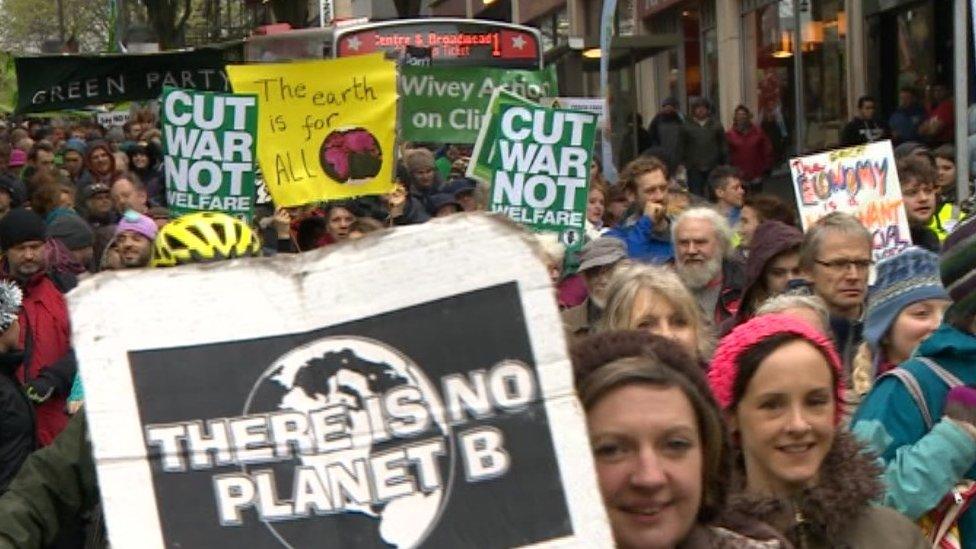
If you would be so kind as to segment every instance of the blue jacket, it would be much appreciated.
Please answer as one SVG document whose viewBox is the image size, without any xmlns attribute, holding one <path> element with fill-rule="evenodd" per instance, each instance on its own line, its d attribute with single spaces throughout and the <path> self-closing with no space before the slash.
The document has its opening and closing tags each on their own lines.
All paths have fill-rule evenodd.
<svg viewBox="0 0 976 549">
<path fill-rule="evenodd" d="M 607 232 L 607 235 L 623 240 L 627 247 L 627 252 L 629 257 L 638 261 L 658 264 L 670 261 L 674 256 L 674 249 L 669 229 L 662 232 L 654 232 L 651 218 L 646 215 L 642 215 L 637 220 L 629 223 L 625 222 Z"/>
<path fill-rule="evenodd" d="M 854 434 L 880 455 L 885 465 L 884 477 L 886 488 L 884 503 L 913 519 L 919 518 L 935 507 L 960 479 L 976 479 L 976 441 L 960 427 L 946 419 L 939 420 L 932 429 L 928 430 L 916 403 L 900 380 L 892 376 L 880 379 L 865 398 L 851 422 Z M 976 337 L 944 324 L 919 346 L 917 354 L 931 359 L 969 385 L 976 385 Z M 910 359 L 899 366 L 913 373 L 920 384 L 933 419 L 941 417 L 948 386 L 919 360 Z M 960 528 L 964 546 L 970 547 L 976 540 L 976 507 L 970 507 L 960 520 Z"/>
<path fill-rule="evenodd" d="M 896 143 L 900 143 L 919 140 L 918 127 L 927 117 L 925 109 L 919 104 L 914 104 L 906 108 L 900 108 L 896 109 L 889 119 L 889 126 L 894 134 Z"/>
</svg>

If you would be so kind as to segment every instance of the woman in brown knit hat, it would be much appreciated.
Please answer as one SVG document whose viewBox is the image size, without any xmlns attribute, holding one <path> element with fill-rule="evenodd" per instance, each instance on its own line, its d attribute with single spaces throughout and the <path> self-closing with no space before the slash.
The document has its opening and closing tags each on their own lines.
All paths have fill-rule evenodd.
<svg viewBox="0 0 976 549">
<path fill-rule="evenodd" d="M 403 160 L 408 176 L 410 194 L 422 203 L 426 211 L 431 213 L 431 198 L 442 191 L 443 182 L 436 168 L 434 155 L 431 151 L 422 148 L 407 150 Z"/>
<path fill-rule="evenodd" d="M 604 332 L 583 340 L 571 349 L 577 386 L 586 414 L 599 485 L 618 547 L 652 548 L 711 547 L 773 548 L 788 547 L 771 529 L 755 521 L 734 521 L 720 515 L 725 503 L 730 466 L 727 436 L 720 413 L 700 369 L 685 351 L 668 339 L 636 331 Z"/>
</svg>

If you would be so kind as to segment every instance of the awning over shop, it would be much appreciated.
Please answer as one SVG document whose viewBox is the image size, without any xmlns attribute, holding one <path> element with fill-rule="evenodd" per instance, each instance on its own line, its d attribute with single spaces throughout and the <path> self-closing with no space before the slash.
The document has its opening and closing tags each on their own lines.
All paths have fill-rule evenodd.
<svg viewBox="0 0 976 549">
<path fill-rule="evenodd" d="M 671 48 L 681 47 L 682 41 L 682 35 L 675 33 L 663 34 L 627 36 L 617 36 L 612 39 L 610 50 L 610 70 L 615 71 L 646 59 Z M 599 72 L 599 57 L 588 57 L 581 53 L 587 51 L 598 48 L 599 40 L 595 37 L 585 41 L 586 46 L 581 50 L 575 50 L 566 45 L 561 45 L 546 52 L 545 59 L 546 66 L 574 52 L 579 52 L 582 57 L 584 72 Z"/>
</svg>

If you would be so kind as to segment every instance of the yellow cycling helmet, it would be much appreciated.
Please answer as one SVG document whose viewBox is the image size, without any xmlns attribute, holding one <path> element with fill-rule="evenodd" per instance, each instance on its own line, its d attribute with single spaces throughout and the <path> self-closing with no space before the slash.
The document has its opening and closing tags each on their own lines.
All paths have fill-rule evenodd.
<svg viewBox="0 0 976 549">
<path fill-rule="evenodd" d="M 260 242 L 251 228 L 241 221 L 227 214 L 219 212 L 197 212 L 182 216 L 164 225 L 159 231 L 154 241 L 152 267 L 167 267 L 191 263 L 204 262 L 242 257 L 253 257 L 261 255 Z"/>
</svg>

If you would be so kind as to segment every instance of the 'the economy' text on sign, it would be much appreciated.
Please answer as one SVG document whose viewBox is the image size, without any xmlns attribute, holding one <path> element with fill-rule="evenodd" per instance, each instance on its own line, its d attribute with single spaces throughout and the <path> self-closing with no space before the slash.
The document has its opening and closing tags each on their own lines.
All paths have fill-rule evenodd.
<svg viewBox="0 0 976 549">
<path fill-rule="evenodd" d="M 882 141 L 790 159 L 790 166 L 803 230 L 807 230 L 820 218 L 834 211 L 851 213 L 872 233 L 873 258 L 877 260 L 895 255 L 912 244 L 907 217 L 903 204 L 900 184 L 890 141 Z"/>
</svg>

